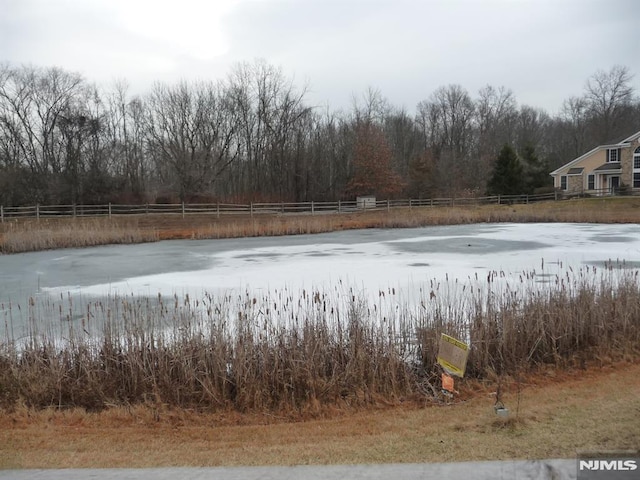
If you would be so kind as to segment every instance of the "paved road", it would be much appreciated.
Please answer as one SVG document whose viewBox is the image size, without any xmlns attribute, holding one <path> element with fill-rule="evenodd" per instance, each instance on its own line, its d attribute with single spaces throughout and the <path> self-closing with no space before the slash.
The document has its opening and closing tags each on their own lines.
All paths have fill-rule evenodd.
<svg viewBox="0 0 640 480">
<path fill-rule="evenodd" d="M 431 479 L 460 480 L 563 480 L 576 478 L 576 460 L 542 460 L 538 461 L 503 461 L 452 463 L 358 465 L 270 467 L 170 468 L 138 469 L 72 469 L 50 470 L 0 470 L 0 479 L 23 480 L 161 480 L 354 480 L 427 480 Z"/>
</svg>

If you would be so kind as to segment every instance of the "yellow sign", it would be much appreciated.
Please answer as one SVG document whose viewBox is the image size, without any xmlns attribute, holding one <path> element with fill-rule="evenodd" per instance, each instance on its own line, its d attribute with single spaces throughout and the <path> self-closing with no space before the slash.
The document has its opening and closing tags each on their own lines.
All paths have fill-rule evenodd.
<svg viewBox="0 0 640 480">
<path fill-rule="evenodd" d="M 437 361 L 449 374 L 463 377 L 465 371 L 469 348 L 468 345 L 452 337 L 442 333 L 440 341 Z"/>
</svg>

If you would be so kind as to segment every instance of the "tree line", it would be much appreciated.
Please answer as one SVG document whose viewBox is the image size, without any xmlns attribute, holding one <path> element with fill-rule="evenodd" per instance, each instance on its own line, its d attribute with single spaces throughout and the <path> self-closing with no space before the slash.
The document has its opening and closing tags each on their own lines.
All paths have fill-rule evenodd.
<svg viewBox="0 0 640 480">
<path fill-rule="evenodd" d="M 640 99 L 634 95 L 631 71 L 622 65 L 595 72 L 586 82 L 582 94 L 565 100 L 559 114 L 552 116 L 540 108 L 518 104 L 512 91 L 505 87 L 485 86 L 474 97 L 461 85 L 441 86 L 417 105 L 415 115 L 392 105 L 375 89 L 366 90 L 347 111 L 309 105 L 306 87 L 299 87 L 277 67 L 262 60 L 237 64 L 225 78 L 214 81 L 168 83 L 158 82 L 145 95 L 131 95 L 125 80 L 102 89 L 76 73 L 53 67 L 0 65 L 0 205 L 69 204 L 198 201 L 295 201 L 351 199 L 367 193 L 385 198 L 404 197 L 468 196 L 489 193 L 531 193 L 551 187 L 550 171 L 597 145 L 632 134 L 640 124 Z M 508 145 L 510 158 L 499 163 L 499 153 Z M 511 180 L 500 179 L 507 161 Z"/>
</svg>

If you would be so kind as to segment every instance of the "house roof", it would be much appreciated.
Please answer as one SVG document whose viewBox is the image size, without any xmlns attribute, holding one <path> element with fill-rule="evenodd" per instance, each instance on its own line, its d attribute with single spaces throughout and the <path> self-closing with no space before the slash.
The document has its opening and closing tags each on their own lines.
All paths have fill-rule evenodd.
<svg viewBox="0 0 640 480">
<path fill-rule="evenodd" d="M 586 153 L 579 157 L 564 165 L 553 171 L 550 175 L 558 174 L 560 170 L 565 169 L 563 168 L 569 167 L 592 155 L 594 153 L 603 148 L 602 146 L 598 146 Z"/>
<path fill-rule="evenodd" d="M 638 132 L 637 132 L 623 140 L 621 143 L 630 143 L 634 141 L 639 138 L 640 138 L 640 131 Z"/>
<path fill-rule="evenodd" d="M 634 141 L 640 137 L 640 130 L 630 136 L 625 138 L 621 141 L 616 143 L 600 145 L 571 161 L 563 165 L 557 169 L 551 172 L 550 175 L 557 175 L 559 171 L 572 166 L 576 164 L 600 150 L 610 148 L 617 147 L 619 148 L 628 147 L 630 143 Z"/>
<path fill-rule="evenodd" d="M 621 164 L 618 162 L 610 162 L 602 165 L 593 170 L 596 171 L 601 172 L 608 171 L 614 171 L 616 172 L 621 170 Z"/>
</svg>

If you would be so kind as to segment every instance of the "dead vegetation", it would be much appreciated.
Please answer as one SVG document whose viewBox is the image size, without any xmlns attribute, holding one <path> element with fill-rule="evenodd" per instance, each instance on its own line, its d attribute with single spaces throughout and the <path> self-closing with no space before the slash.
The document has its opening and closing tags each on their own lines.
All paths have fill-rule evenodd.
<svg viewBox="0 0 640 480">
<path fill-rule="evenodd" d="M 239 216 L 191 215 L 183 219 L 180 215 L 116 216 L 109 218 L 70 218 L 9 221 L 0 224 L 0 253 L 14 253 L 54 248 L 78 247 L 112 243 L 133 243 L 172 239 L 206 239 L 307 234 L 352 229 L 375 228 L 409 228 L 433 225 L 508 222 L 520 223 L 529 222 L 582 222 L 605 223 L 640 223 L 640 198 L 630 197 L 613 197 L 541 202 L 533 204 L 438 207 L 399 208 L 353 213 L 307 215 Z"/>
<path fill-rule="evenodd" d="M 596 360 L 602 364 L 638 357 L 640 341 L 640 288 L 636 271 L 611 268 L 600 271 L 590 267 L 553 278 L 550 284 L 539 284 L 534 274 L 523 274 L 519 288 L 500 286 L 491 275 L 484 286 L 454 291 L 448 285 L 430 285 L 419 308 L 399 305 L 394 291 L 380 292 L 379 300 L 373 303 L 344 286 L 330 291 L 275 291 L 257 297 L 249 294 L 216 298 L 206 294 L 202 299 L 120 297 L 96 301 L 83 306 L 82 318 L 75 318 L 71 308 L 54 303 L 39 305 L 34 300 L 27 310 L 27 336 L 12 336 L 22 310 L 10 306 L 2 311 L 6 342 L 0 343 L 0 405 L 9 412 L 23 405 L 35 409 L 55 407 L 59 409 L 82 408 L 93 412 L 116 406 L 144 405 L 153 410 L 172 408 L 206 411 L 268 412 L 293 418 L 323 411 L 412 401 L 419 403 L 438 401 L 437 341 L 442 331 L 472 344 L 467 370 L 468 379 L 480 379 L 513 375 L 549 367 L 581 366 Z"/>
</svg>

